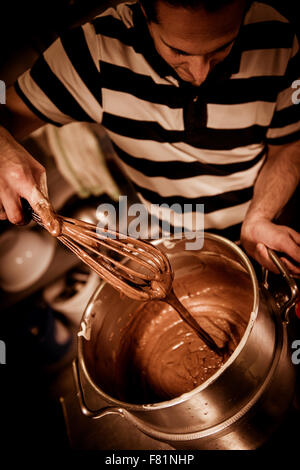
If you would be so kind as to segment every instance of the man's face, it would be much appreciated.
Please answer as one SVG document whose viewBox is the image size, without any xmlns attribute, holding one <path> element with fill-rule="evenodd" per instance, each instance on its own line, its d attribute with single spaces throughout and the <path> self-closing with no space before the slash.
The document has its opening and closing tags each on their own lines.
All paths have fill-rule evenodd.
<svg viewBox="0 0 300 470">
<path fill-rule="evenodd" d="M 181 79 L 195 86 L 200 86 L 205 80 L 214 67 L 229 55 L 243 19 L 246 6 L 246 0 L 237 0 L 215 12 L 207 12 L 202 7 L 195 9 L 186 9 L 182 7 L 174 7 L 167 4 L 163 0 L 159 0 L 157 4 L 157 13 L 158 23 L 150 22 L 148 26 L 157 51 L 160 55 L 176 72 Z"/>
</svg>

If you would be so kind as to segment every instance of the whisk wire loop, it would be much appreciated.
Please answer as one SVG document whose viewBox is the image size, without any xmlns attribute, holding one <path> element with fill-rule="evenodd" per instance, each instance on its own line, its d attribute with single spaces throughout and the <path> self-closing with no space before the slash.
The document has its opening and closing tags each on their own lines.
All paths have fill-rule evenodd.
<svg viewBox="0 0 300 470">
<path fill-rule="evenodd" d="M 61 224 L 61 232 L 57 238 L 102 278 L 109 282 L 117 289 L 125 292 L 131 298 L 139 300 L 149 300 L 162 295 L 153 287 L 153 280 L 157 283 L 164 281 L 167 272 L 172 282 L 173 275 L 171 267 L 167 258 L 160 250 L 144 240 L 138 240 L 108 229 L 99 227 L 90 223 L 56 215 Z M 46 228 L 37 213 L 32 213 L 33 220 L 41 226 Z M 129 259 L 130 263 L 123 262 Z"/>
</svg>

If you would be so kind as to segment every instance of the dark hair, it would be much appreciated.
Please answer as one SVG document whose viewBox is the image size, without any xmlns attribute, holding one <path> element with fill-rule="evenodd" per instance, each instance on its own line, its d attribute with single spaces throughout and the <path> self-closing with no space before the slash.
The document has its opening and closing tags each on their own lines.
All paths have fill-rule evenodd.
<svg viewBox="0 0 300 470">
<path fill-rule="evenodd" d="M 217 11 L 226 5 L 230 4 L 235 0 L 159 0 L 171 6 L 177 7 L 181 7 L 189 9 L 197 9 L 195 8 L 203 7 L 206 11 L 211 12 Z M 145 10 L 146 15 L 149 22 L 158 22 L 156 7 L 158 0 L 139 0 L 139 2 Z"/>
</svg>

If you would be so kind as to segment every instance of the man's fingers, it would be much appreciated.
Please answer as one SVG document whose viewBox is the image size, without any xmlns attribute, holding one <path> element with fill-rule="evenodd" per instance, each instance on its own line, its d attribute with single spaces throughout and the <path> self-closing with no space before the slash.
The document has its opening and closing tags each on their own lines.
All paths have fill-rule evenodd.
<svg viewBox="0 0 300 470">
<path fill-rule="evenodd" d="M 300 248 L 300 233 L 299 233 L 295 230 L 290 228 L 288 229 L 291 237 Z"/>
<path fill-rule="evenodd" d="M 0 220 L 6 220 L 7 218 L 6 212 L 3 206 L 2 205 L 1 203 L 0 205 Z"/>
<path fill-rule="evenodd" d="M 47 182 L 47 176 L 45 171 L 42 171 L 40 174 L 39 178 L 38 189 L 39 187 L 41 191 L 43 195 L 44 194 L 47 199 L 49 199 L 48 187 Z"/>
<path fill-rule="evenodd" d="M 285 247 L 274 251 L 277 253 L 283 260 L 283 258 L 296 267 L 297 267 L 298 264 L 300 267 L 300 247 L 293 242 L 293 244 L 287 242 Z"/>
<path fill-rule="evenodd" d="M 267 248 L 264 244 L 260 243 L 259 242 L 256 246 L 256 259 L 259 263 L 270 271 L 277 274 L 279 273 L 278 269 L 270 258 Z"/>
<path fill-rule="evenodd" d="M 28 175 L 26 181 L 23 181 L 19 193 L 15 192 L 10 186 L 6 187 L 5 191 L 1 191 L 0 204 L 0 220 L 8 219 L 12 224 L 22 225 L 26 222 L 24 213 L 20 198 L 28 202 L 31 207 L 41 218 L 44 226 L 53 236 L 58 236 L 61 232 L 61 225 L 48 199 L 38 186 L 34 179 L 33 175 Z M 40 172 L 37 178 L 39 183 L 46 194 L 48 194 L 46 178 L 45 172 Z"/>
<path fill-rule="evenodd" d="M 278 270 L 270 258 L 268 253 L 267 246 L 276 252 L 278 256 L 282 259 L 285 264 L 290 271 L 298 274 L 300 265 L 300 234 L 290 227 L 278 225 L 266 220 L 259 220 L 254 223 L 253 222 L 244 223 L 242 231 L 242 241 L 246 251 L 263 266 L 274 273 L 278 273 Z"/>
<path fill-rule="evenodd" d="M 2 210 L 3 218 L 1 218 L 1 220 L 5 220 L 7 218 L 11 223 L 19 225 L 23 225 L 24 223 L 24 219 L 23 215 L 22 206 L 19 198 L 15 195 L 8 191 L 2 197 Z M 6 216 L 5 218 L 4 215 L 5 212 Z"/>
<path fill-rule="evenodd" d="M 61 225 L 58 219 L 57 219 L 50 206 L 43 203 L 39 203 L 37 204 L 32 204 L 33 209 L 35 213 L 39 215 L 42 220 L 44 227 L 54 236 L 59 236 L 61 233 Z"/>
<path fill-rule="evenodd" d="M 291 259 L 292 263 L 295 262 L 300 265 L 300 234 L 294 230 L 293 229 L 289 229 L 289 233 L 290 239 L 287 243 L 284 250 L 283 250 Z"/>
<path fill-rule="evenodd" d="M 269 270 L 277 274 L 280 273 L 278 269 L 270 258 L 266 246 L 261 243 L 259 243 L 256 247 L 257 256 L 256 257 L 257 261 Z M 292 275 L 293 274 L 300 274 L 300 264 L 299 264 L 292 259 L 289 259 L 284 255 L 280 257 L 280 259 L 285 265 Z"/>
<path fill-rule="evenodd" d="M 294 274 L 299 275 L 300 273 L 300 265 L 297 265 L 295 264 L 290 260 L 284 257 L 281 257 L 280 259 L 285 265 L 291 274 Z"/>
<path fill-rule="evenodd" d="M 39 189 L 36 185 L 30 190 L 30 194 L 25 196 L 35 213 L 36 213 L 41 217 L 44 227 L 54 236 L 59 236 L 61 233 L 61 224 L 53 210 L 53 209 L 49 201 Z"/>
<path fill-rule="evenodd" d="M 282 253 L 283 257 L 285 254 L 292 262 L 296 263 L 300 263 L 300 234 L 294 230 L 288 227 L 282 226 L 277 234 L 270 238 L 269 243 L 267 241 L 266 243 L 269 247 L 278 253 Z M 261 256 L 265 257 L 267 255 L 267 251 L 261 247 L 257 249 L 259 250 Z M 264 246 L 261 242 L 256 246 L 260 245 Z"/>
<path fill-rule="evenodd" d="M 32 172 L 34 178 L 35 184 L 44 196 L 45 198 L 49 200 L 49 195 L 47 181 L 47 175 L 44 167 L 43 167 L 37 162 L 34 163 L 37 165 L 33 167 Z"/>
</svg>

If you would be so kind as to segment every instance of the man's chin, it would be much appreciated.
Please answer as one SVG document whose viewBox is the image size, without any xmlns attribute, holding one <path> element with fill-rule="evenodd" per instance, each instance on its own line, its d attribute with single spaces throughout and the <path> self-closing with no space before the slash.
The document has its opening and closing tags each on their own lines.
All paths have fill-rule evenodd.
<svg viewBox="0 0 300 470">
<path fill-rule="evenodd" d="M 178 76 L 181 80 L 182 81 L 186 84 L 194 87 L 198 87 L 202 85 L 206 80 L 206 78 L 203 82 L 199 83 L 196 83 L 195 81 L 185 78 L 184 78 L 177 73 Z"/>
<path fill-rule="evenodd" d="M 195 87 L 200 87 L 207 79 L 211 74 L 211 71 L 208 76 L 208 77 L 204 78 L 206 79 L 201 82 L 202 83 L 197 83 L 191 78 L 190 78 L 186 75 L 178 72 L 178 71 L 175 67 L 174 69 L 175 71 L 180 80 L 184 82 L 186 84 Z"/>
<path fill-rule="evenodd" d="M 174 69 L 179 78 L 183 81 L 191 84 L 193 83 L 193 80 L 192 79 L 187 77 L 186 75 L 181 73 L 176 70 L 176 68 Z"/>
</svg>

